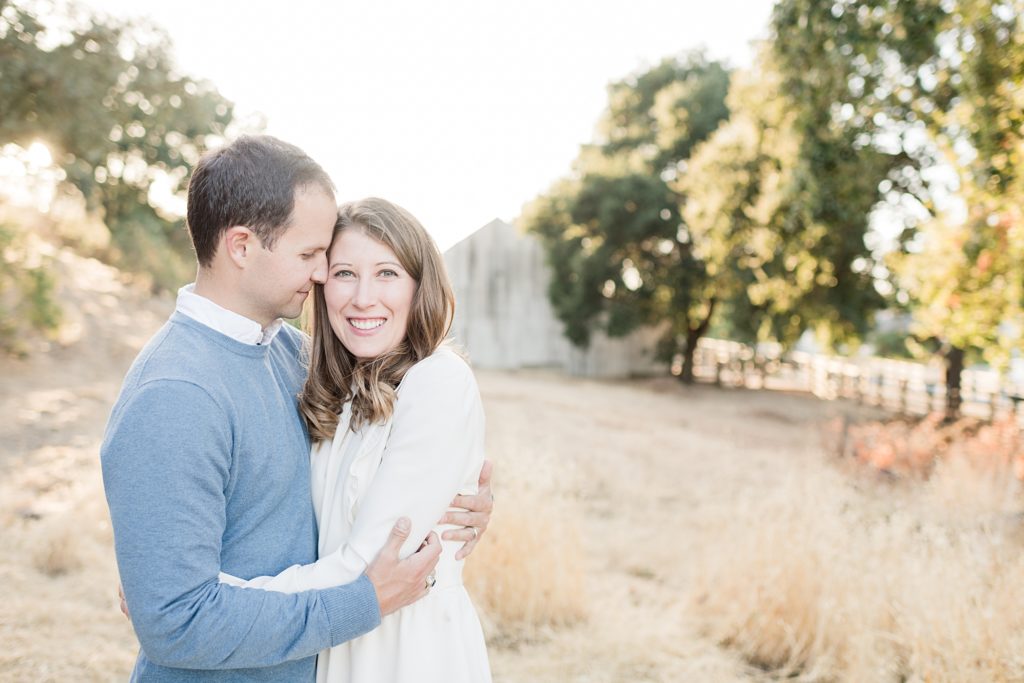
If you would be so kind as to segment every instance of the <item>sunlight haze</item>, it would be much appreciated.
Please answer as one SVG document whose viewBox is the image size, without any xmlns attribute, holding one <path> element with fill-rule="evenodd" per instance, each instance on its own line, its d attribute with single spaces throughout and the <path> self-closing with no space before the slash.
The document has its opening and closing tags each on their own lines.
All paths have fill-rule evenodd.
<svg viewBox="0 0 1024 683">
<path fill-rule="evenodd" d="M 768 0 L 744 0 L 620 3 L 483 2 L 463 0 L 448 2 L 325 3 L 297 0 L 288 3 L 125 0 L 88 0 L 88 6 L 118 17 L 144 16 L 168 31 L 182 71 L 212 81 L 236 106 L 237 117 L 265 116 L 267 132 L 301 146 L 323 165 L 337 184 L 339 200 L 375 195 L 396 201 L 417 215 L 444 249 L 494 218 L 515 219 L 522 206 L 568 171 L 580 144 L 589 141 L 606 102 L 606 85 L 667 56 L 703 46 L 709 56 L 739 66 L 750 62 L 750 41 L 763 36 L 771 8 Z"/>
</svg>

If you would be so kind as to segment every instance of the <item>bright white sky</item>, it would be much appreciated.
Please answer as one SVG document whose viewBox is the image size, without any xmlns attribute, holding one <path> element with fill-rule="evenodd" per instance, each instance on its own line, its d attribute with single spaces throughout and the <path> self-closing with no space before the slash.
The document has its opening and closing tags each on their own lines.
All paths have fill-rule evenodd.
<svg viewBox="0 0 1024 683">
<path fill-rule="evenodd" d="M 263 113 L 269 133 L 301 146 L 324 166 L 337 184 L 340 200 L 376 195 L 397 202 L 416 214 L 444 249 L 494 218 L 513 220 L 525 204 L 567 172 L 581 144 L 589 141 L 606 102 L 606 85 L 664 57 L 703 45 L 709 56 L 742 66 L 751 60 L 750 41 L 764 36 L 772 0 L 655 0 L 564 2 L 556 0 L 466 0 L 353 2 L 198 0 L 85 0 L 87 5 L 119 17 L 144 16 L 168 30 L 182 71 L 212 81 L 242 114 Z"/>
</svg>

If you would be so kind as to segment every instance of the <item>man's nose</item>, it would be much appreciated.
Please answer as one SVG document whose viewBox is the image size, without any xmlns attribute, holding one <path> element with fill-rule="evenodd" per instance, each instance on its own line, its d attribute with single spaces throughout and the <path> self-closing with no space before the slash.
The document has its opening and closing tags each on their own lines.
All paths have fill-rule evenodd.
<svg viewBox="0 0 1024 683">
<path fill-rule="evenodd" d="M 311 280 L 316 283 L 321 285 L 326 283 L 328 270 L 328 262 L 326 254 L 319 257 L 316 267 L 311 276 Z"/>
</svg>

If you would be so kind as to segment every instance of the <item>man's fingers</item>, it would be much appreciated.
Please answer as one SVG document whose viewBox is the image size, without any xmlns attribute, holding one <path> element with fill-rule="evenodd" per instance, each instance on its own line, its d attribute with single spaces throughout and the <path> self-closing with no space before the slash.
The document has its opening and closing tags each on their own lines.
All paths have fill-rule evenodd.
<svg viewBox="0 0 1024 683">
<path fill-rule="evenodd" d="M 387 553 L 397 558 L 399 552 L 410 532 L 411 523 L 408 518 L 402 517 L 397 520 L 390 533 L 387 540 L 381 550 L 381 554 Z"/>
<path fill-rule="evenodd" d="M 417 552 L 403 560 L 398 560 L 398 553 L 410 533 L 411 523 L 407 518 L 402 518 L 397 521 L 379 554 L 367 568 L 366 575 L 373 584 L 382 616 L 389 614 L 427 594 L 428 589 L 426 577 L 436 567 L 441 551 L 441 543 L 436 534 L 431 533 Z"/>
<path fill-rule="evenodd" d="M 428 572 L 436 565 L 442 550 L 441 542 L 436 533 L 432 531 L 429 534 L 416 555 L 420 556 L 423 561 L 429 563 L 430 568 Z"/>
<path fill-rule="evenodd" d="M 428 535 L 417 551 L 401 562 L 408 563 L 411 569 L 416 572 L 422 574 L 424 578 L 436 565 L 442 551 L 442 545 L 436 533 L 432 531 Z"/>
<path fill-rule="evenodd" d="M 416 599 L 422 597 L 428 593 L 429 589 L 427 577 L 434 571 L 438 563 L 442 549 L 442 544 L 436 533 L 431 532 L 427 537 L 417 552 L 404 560 L 415 573 L 413 579 L 419 587 L 420 591 Z"/>
</svg>

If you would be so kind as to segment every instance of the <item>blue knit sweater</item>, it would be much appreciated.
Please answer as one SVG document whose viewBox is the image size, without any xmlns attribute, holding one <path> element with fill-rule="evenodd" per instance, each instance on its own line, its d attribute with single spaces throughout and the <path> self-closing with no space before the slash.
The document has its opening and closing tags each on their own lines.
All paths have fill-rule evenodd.
<svg viewBox="0 0 1024 683">
<path fill-rule="evenodd" d="M 310 499 L 309 440 L 297 410 L 296 397 L 305 373 L 299 359 L 302 335 L 286 325 L 270 344 L 258 346 L 241 343 L 176 312 L 133 362 L 109 421 L 101 453 L 104 484 L 112 518 L 119 571 L 141 648 L 133 674 L 133 681 L 313 681 L 316 652 L 374 629 L 380 618 L 373 586 L 365 576 L 346 586 L 294 594 L 238 588 L 217 582 L 220 571 L 244 578 L 276 574 L 290 565 L 315 562 L 317 532 Z"/>
</svg>

